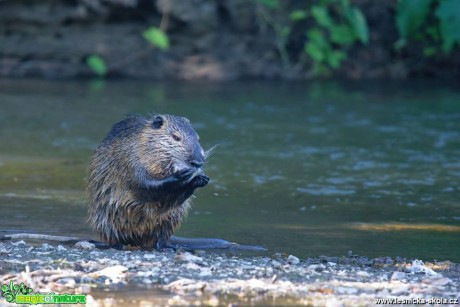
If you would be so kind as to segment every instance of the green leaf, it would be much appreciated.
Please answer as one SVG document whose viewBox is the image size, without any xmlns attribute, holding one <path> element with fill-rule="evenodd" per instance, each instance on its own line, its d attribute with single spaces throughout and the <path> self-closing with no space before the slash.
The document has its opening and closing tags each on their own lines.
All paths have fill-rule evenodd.
<svg viewBox="0 0 460 307">
<path fill-rule="evenodd" d="M 331 41 L 334 43 L 341 45 L 349 45 L 353 43 L 354 42 L 356 38 L 355 34 L 352 29 L 348 26 L 344 25 L 338 25 L 331 28 Z"/>
<path fill-rule="evenodd" d="M 318 28 L 312 28 L 311 30 L 307 31 L 307 36 L 309 40 L 310 41 L 318 46 L 322 49 L 325 49 L 330 48 L 329 44 L 326 39 L 322 31 Z"/>
<path fill-rule="evenodd" d="M 326 7 L 320 6 L 312 6 L 311 11 L 312 15 L 318 24 L 326 28 L 331 28 L 329 27 L 333 26 L 333 22 Z"/>
<path fill-rule="evenodd" d="M 435 25 L 431 25 L 426 28 L 426 32 L 428 36 L 434 40 L 434 41 L 438 42 L 442 39 L 441 38 L 439 29 L 440 28 Z"/>
<path fill-rule="evenodd" d="M 154 46 L 162 50 L 167 50 L 169 47 L 169 39 L 165 32 L 160 29 L 156 27 L 151 27 L 144 31 L 142 36 Z"/>
<path fill-rule="evenodd" d="M 348 10 L 350 8 L 350 4 L 349 0 L 342 0 L 341 3 L 341 5 L 344 10 Z"/>
<path fill-rule="evenodd" d="M 279 7 L 279 1 L 277 0 L 258 0 L 258 2 L 267 7 L 271 9 L 275 9 Z"/>
<path fill-rule="evenodd" d="M 369 39 L 369 34 L 368 27 L 366 19 L 361 10 L 355 7 L 352 8 L 347 10 L 347 17 L 355 33 L 357 38 L 359 39 L 361 43 L 366 44 L 368 43 Z"/>
<path fill-rule="evenodd" d="M 416 33 L 424 23 L 428 14 L 430 10 L 430 6 L 433 0 L 399 0 L 397 8 L 396 22 L 399 33 L 401 38 L 407 39 Z"/>
<path fill-rule="evenodd" d="M 346 53 L 342 51 L 338 50 L 335 50 L 327 54 L 327 57 L 326 57 L 328 65 L 332 68 L 335 69 L 339 68 L 343 60 L 345 60 L 347 57 Z"/>
<path fill-rule="evenodd" d="M 323 61 L 325 56 L 324 53 L 318 45 L 312 42 L 308 42 L 305 46 L 304 49 L 307 54 L 316 62 L 321 62 Z"/>
<path fill-rule="evenodd" d="M 107 73 L 107 67 L 104 59 L 101 57 L 97 55 L 89 55 L 91 56 L 87 57 L 86 62 L 90 69 L 95 73 L 100 76 L 105 76 Z"/>
<path fill-rule="evenodd" d="M 394 43 L 394 48 L 397 50 L 395 51 L 399 51 L 407 45 L 407 43 L 406 39 L 400 38 L 402 39 L 400 39 Z"/>
<path fill-rule="evenodd" d="M 291 31 L 291 28 L 287 26 L 283 27 L 282 27 L 280 31 L 280 35 L 284 38 L 288 37 Z"/>
<path fill-rule="evenodd" d="M 442 49 L 446 52 L 450 52 L 452 49 L 455 43 L 460 44 L 460 0 L 444 0 L 439 2 L 439 6 L 436 10 L 435 15 L 439 18 L 440 22 L 440 29 L 443 42 Z"/>
<path fill-rule="evenodd" d="M 424 47 L 423 53 L 425 57 L 431 57 L 436 55 L 437 51 L 438 50 L 434 47 L 426 47 L 425 49 Z"/>
<path fill-rule="evenodd" d="M 306 19 L 308 15 L 306 11 L 302 10 L 295 10 L 290 13 L 289 18 L 292 21 L 300 21 Z"/>
<path fill-rule="evenodd" d="M 322 76 L 326 77 L 331 75 L 330 69 L 323 63 L 319 62 L 314 62 L 313 64 L 312 71 L 313 75 L 318 76 Z"/>
</svg>

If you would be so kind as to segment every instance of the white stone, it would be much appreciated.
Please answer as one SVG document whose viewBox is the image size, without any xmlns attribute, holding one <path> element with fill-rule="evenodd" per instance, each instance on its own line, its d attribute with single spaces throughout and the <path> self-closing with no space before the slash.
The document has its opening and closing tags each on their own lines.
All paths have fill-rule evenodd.
<svg viewBox="0 0 460 307">
<path fill-rule="evenodd" d="M 406 278 L 406 274 L 404 272 L 400 272 L 396 271 L 397 272 L 393 272 L 393 274 L 392 274 L 390 279 L 393 280 L 399 280 L 404 279 Z"/>
<path fill-rule="evenodd" d="M 298 257 L 291 255 L 289 255 L 287 259 L 287 261 L 289 264 L 296 265 L 300 263 L 300 261 Z"/>
<path fill-rule="evenodd" d="M 25 246 L 26 244 L 24 240 L 19 240 L 21 241 L 11 242 L 11 245 L 16 246 L 21 246 L 21 245 Z"/>
<path fill-rule="evenodd" d="M 95 244 L 91 243 L 87 241 L 80 241 L 75 244 L 75 247 L 82 249 L 84 249 L 88 250 L 93 249 L 95 248 Z"/>
</svg>

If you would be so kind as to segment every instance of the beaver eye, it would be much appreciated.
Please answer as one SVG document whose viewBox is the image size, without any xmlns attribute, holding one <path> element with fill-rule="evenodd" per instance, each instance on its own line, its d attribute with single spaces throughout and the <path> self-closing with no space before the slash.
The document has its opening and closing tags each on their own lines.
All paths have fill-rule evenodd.
<svg viewBox="0 0 460 307">
<path fill-rule="evenodd" d="M 172 136 L 175 141 L 180 141 L 181 139 L 181 137 L 177 134 L 173 134 Z"/>
</svg>

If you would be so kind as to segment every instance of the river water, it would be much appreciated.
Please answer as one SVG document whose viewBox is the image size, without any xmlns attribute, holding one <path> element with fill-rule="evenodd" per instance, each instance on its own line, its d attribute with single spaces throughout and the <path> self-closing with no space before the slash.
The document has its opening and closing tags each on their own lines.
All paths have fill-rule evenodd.
<svg viewBox="0 0 460 307">
<path fill-rule="evenodd" d="M 54 82 L 31 80 L 0 81 L 0 234 L 25 232 L 98 238 L 85 223 L 87 203 L 84 190 L 86 169 L 91 152 L 106 134 L 113 124 L 128 114 L 169 113 L 188 117 L 199 134 L 204 149 L 220 144 L 207 162 L 205 170 L 212 180 L 207 187 L 197 191 L 192 210 L 177 234 L 188 237 L 218 237 L 241 243 L 262 245 L 269 249 L 268 254 L 282 252 L 300 257 L 339 256 L 349 253 L 370 256 L 395 256 L 460 261 L 460 90 L 451 85 L 420 81 L 408 83 L 350 83 L 330 82 L 308 83 L 258 82 L 219 83 L 164 83 L 129 81 Z"/>
</svg>

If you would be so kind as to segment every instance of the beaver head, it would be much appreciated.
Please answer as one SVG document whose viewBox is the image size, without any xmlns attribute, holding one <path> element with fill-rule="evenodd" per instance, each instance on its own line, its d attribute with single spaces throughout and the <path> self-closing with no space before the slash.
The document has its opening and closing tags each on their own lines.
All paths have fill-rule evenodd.
<svg viewBox="0 0 460 307">
<path fill-rule="evenodd" d="M 200 173 L 205 160 L 209 153 L 204 151 L 199 143 L 199 137 L 191 125 L 190 121 L 183 117 L 168 115 L 156 115 L 149 119 L 147 124 L 140 134 L 139 139 L 138 157 L 139 161 L 155 179 L 161 179 L 181 170 L 188 168 L 192 168 L 196 170 L 196 174 Z"/>
</svg>

